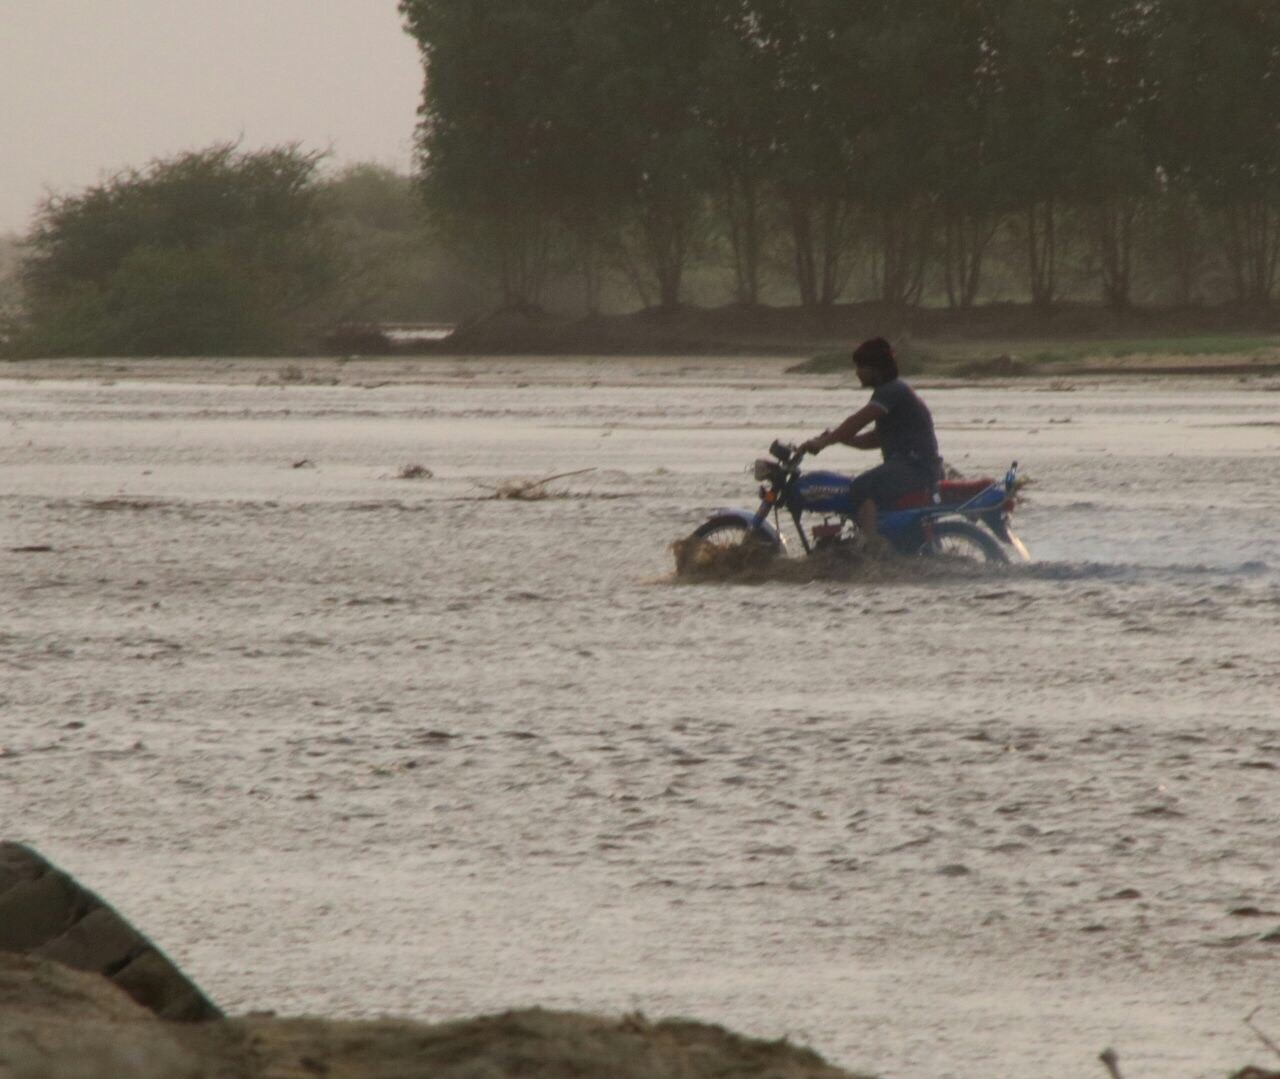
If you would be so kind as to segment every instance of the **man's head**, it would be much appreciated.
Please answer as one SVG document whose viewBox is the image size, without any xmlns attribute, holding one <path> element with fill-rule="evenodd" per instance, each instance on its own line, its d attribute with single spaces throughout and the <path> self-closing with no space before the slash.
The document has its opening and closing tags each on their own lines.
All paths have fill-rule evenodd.
<svg viewBox="0 0 1280 1079">
<path fill-rule="evenodd" d="M 874 387 L 900 377 L 895 355 L 892 347 L 888 341 L 882 337 L 875 337 L 865 341 L 853 351 L 852 358 L 858 378 L 862 385 Z"/>
</svg>

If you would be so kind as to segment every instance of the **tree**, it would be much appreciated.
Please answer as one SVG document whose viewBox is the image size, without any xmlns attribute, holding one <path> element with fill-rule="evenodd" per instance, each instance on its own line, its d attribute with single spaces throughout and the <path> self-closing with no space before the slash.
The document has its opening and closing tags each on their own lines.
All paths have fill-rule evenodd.
<svg viewBox="0 0 1280 1079">
<path fill-rule="evenodd" d="M 683 278 L 691 258 L 703 247 L 713 166 L 711 140 L 702 111 L 702 80 L 714 19 L 710 0 L 601 0 L 594 14 L 614 28 L 618 64 L 596 84 L 605 115 L 604 126 L 614 136 L 604 149 L 623 186 L 619 189 L 622 254 L 646 278 L 662 309 L 673 309 L 681 303 Z"/>
<path fill-rule="evenodd" d="M 938 214 L 939 252 L 944 290 L 951 308 L 970 308 L 978 299 L 986 255 L 1003 219 L 1014 208 L 1007 186 L 996 125 L 1000 81 L 994 46 L 996 31 L 992 23 L 997 10 L 991 0 L 963 0 L 951 5 L 925 7 L 934 21 L 927 88 L 933 114 L 933 132 L 925 151 L 931 174 L 930 183 Z"/>
<path fill-rule="evenodd" d="M 16 235 L 0 234 L 0 323 L 12 316 L 18 307 L 21 294 L 19 275 L 21 258 L 20 251 L 20 238 Z"/>
<path fill-rule="evenodd" d="M 708 129 L 715 171 L 713 186 L 716 209 L 728 239 L 734 273 L 735 298 L 739 303 L 756 304 L 761 292 L 764 254 L 771 228 L 772 182 L 776 168 L 776 150 L 780 129 L 778 102 L 780 42 L 766 34 L 755 0 L 718 0 L 715 10 L 716 22 L 702 75 L 701 116 Z"/>
<path fill-rule="evenodd" d="M 320 156 L 288 146 L 249 153 L 222 144 L 125 171 L 78 194 L 49 197 L 38 211 L 22 268 L 27 317 L 11 348 L 32 353 L 103 355 L 234 353 L 280 350 L 296 342 L 337 278 L 335 256 L 317 209 L 315 173 Z"/>
<path fill-rule="evenodd" d="M 1245 0 L 1164 0 L 1162 29 L 1157 56 L 1163 91 L 1160 101 L 1160 158 L 1172 180 L 1189 184 L 1205 208 L 1216 216 L 1238 301 L 1262 306 L 1274 298 L 1280 271 L 1280 8 Z"/>
<path fill-rule="evenodd" d="M 777 133 L 772 178 L 791 236 L 797 287 L 803 307 L 829 308 L 842 292 L 850 272 L 850 258 L 858 217 L 852 194 L 858 167 L 856 136 L 862 122 L 858 73 L 850 59 L 857 55 L 857 28 L 853 19 L 859 7 L 848 0 L 758 0 L 761 32 L 777 51 Z"/>
<path fill-rule="evenodd" d="M 956 16 L 964 7 L 941 6 L 922 0 L 869 4 L 856 34 L 857 64 L 861 74 L 860 127 L 856 134 L 859 162 L 854 182 L 857 200 L 864 206 L 873 237 L 872 275 L 880 301 L 895 307 L 920 302 L 932 244 L 935 214 L 950 162 L 946 158 L 948 130 L 943 120 L 951 117 L 957 89 L 971 86 L 976 60 L 966 46 L 966 28 Z"/>
<path fill-rule="evenodd" d="M 1032 5 L 1019 0 L 993 0 L 989 40 L 989 63 L 997 88 L 993 103 L 994 154 L 1001 167 L 1011 202 L 1018 208 L 1032 306 L 1043 309 L 1051 306 L 1058 291 L 1061 211 L 1072 198 L 1083 135 L 1074 106 L 1069 55 L 1072 44 L 1070 32 L 1071 0 L 1040 0 Z"/>
<path fill-rule="evenodd" d="M 566 200 L 564 142 L 554 120 L 566 89 L 563 73 L 573 64 L 571 27 L 586 0 L 545 0 L 535 5 L 506 0 L 401 0 L 400 10 L 422 53 L 426 80 L 417 140 L 423 196 L 440 235 L 496 280 L 505 307 L 537 306 L 547 279 L 558 226 L 556 211 Z"/>
<path fill-rule="evenodd" d="M 374 163 L 357 163 L 321 179 L 317 199 L 324 220 L 342 257 L 342 281 L 331 302 L 334 321 L 458 321 L 492 307 L 493 295 L 432 237 L 419 193 L 412 177 Z"/>
<path fill-rule="evenodd" d="M 1079 155 L 1074 169 L 1073 198 L 1083 212 L 1101 283 L 1104 303 L 1117 310 L 1130 306 L 1137 228 L 1156 191 L 1157 170 L 1151 135 L 1157 112 L 1158 85 L 1154 77 L 1153 50 L 1161 8 L 1150 0 L 1074 0 L 1067 27 L 1070 43 L 1065 53 L 1070 89 L 1069 107 L 1075 113 L 1080 130 Z"/>
</svg>

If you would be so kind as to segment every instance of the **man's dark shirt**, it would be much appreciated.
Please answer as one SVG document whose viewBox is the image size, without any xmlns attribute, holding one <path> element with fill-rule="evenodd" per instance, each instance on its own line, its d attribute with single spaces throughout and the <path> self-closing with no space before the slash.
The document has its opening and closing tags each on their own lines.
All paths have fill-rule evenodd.
<svg viewBox="0 0 1280 1079">
<path fill-rule="evenodd" d="M 884 461 L 899 458 L 915 459 L 928 464 L 936 462 L 939 456 L 938 447 L 931 414 L 923 402 L 908 385 L 898 377 L 876 387 L 870 401 L 885 411 L 875 422 Z"/>
</svg>

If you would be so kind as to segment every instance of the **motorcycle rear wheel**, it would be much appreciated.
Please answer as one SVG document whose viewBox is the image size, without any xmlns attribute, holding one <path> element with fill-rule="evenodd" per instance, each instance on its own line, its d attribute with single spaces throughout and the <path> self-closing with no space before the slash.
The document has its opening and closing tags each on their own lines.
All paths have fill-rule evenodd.
<svg viewBox="0 0 1280 1079">
<path fill-rule="evenodd" d="M 1008 562 L 1008 556 L 996 539 L 980 527 L 968 521 L 954 520 L 943 520 L 935 523 L 932 528 L 932 540 L 924 542 L 918 553 L 922 555 L 960 559 L 980 563 L 1004 564 Z"/>
</svg>

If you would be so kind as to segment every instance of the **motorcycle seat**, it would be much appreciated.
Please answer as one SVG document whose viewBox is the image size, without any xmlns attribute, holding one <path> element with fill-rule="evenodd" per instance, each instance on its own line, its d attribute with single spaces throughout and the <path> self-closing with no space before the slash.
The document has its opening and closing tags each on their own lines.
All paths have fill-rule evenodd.
<svg viewBox="0 0 1280 1079">
<path fill-rule="evenodd" d="M 939 505 L 957 506 L 966 503 L 997 482 L 991 477 L 971 479 L 942 481 L 939 486 Z M 916 491 L 903 496 L 894 502 L 891 508 L 895 510 L 902 510 L 923 508 L 935 505 L 931 491 Z"/>
</svg>

